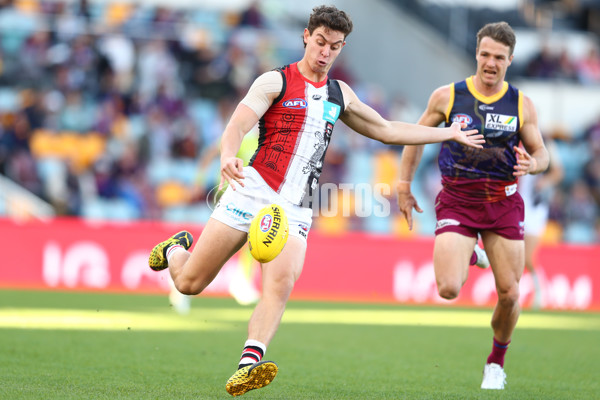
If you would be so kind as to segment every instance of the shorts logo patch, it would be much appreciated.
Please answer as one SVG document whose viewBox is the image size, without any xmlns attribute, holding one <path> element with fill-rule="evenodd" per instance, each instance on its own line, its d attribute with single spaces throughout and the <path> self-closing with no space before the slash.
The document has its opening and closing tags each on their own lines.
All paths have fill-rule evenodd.
<svg viewBox="0 0 600 400">
<path fill-rule="evenodd" d="M 252 220 L 253 216 L 253 214 L 245 210 L 238 208 L 234 203 L 230 203 L 225 206 L 226 211 L 235 219 L 239 221 L 241 220 L 244 221 L 248 221 Z"/>
<path fill-rule="evenodd" d="M 517 184 L 513 184 L 505 187 L 505 193 L 507 197 L 513 195 L 517 190 Z"/>
<path fill-rule="evenodd" d="M 504 114 L 487 113 L 486 116 L 485 129 L 502 131 L 509 132 L 517 132 L 517 122 L 518 118 L 516 116 L 502 115 Z"/>
<path fill-rule="evenodd" d="M 328 101 L 324 101 L 323 104 L 324 109 L 323 118 L 324 120 L 329 122 L 333 124 L 336 122 L 339 116 L 341 109 L 339 105 L 332 103 Z"/>
<path fill-rule="evenodd" d="M 524 235 L 525 231 L 525 225 L 524 221 L 519 221 L 518 226 L 519 224 L 519 233 L 520 235 Z"/>
<path fill-rule="evenodd" d="M 460 222 L 456 220 L 452 219 L 444 219 L 437 221 L 436 228 L 436 230 L 437 230 L 447 226 L 459 226 L 460 224 Z"/>
<path fill-rule="evenodd" d="M 298 232 L 302 237 L 307 238 L 308 226 L 305 224 L 298 224 L 299 228 L 300 228 Z"/>
</svg>

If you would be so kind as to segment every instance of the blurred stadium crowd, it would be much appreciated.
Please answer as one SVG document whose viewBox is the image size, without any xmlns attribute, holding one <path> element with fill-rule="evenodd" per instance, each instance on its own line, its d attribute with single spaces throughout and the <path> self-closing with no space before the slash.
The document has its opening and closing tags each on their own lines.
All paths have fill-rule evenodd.
<svg viewBox="0 0 600 400">
<path fill-rule="evenodd" d="M 218 182 L 218 160 L 215 156 L 220 134 L 235 106 L 258 74 L 302 57 L 300 34 L 305 22 L 283 17 L 284 10 L 266 14 L 255 3 L 241 12 L 157 7 L 131 3 L 74 1 L 0 0 L 0 173 L 51 204 L 59 215 L 116 220 L 153 219 L 178 222 L 204 222 L 210 213 L 210 192 Z M 547 239 L 594 243 L 600 236 L 600 109 L 599 120 L 583 132 L 543 132 L 555 140 L 565 169 L 565 179 L 553 195 L 550 226 Z M 328 152 L 321 183 L 388 183 L 392 188 L 397 175 L 400 148 L 387 147 L 345 132 L 341 125 Z M 584 59 L 574 60 L 551 56 L 544 50 L 530 62 L 524 74 L 541 79 L 567 79 L 586 85 L 600 85 L 600 56 L 597 48 Z M 421 112 L 403 98 L 386 99 L 381 88 L 355 80 L 341 58 L 330 76 L 348 81 L 363 99 L 388 118 L 415 122 Z M 392 218 L 317 218 L 317 226 L 331 232 L 355 229 L 387 233 L 408 234 L 396 211 L 393 190 L 387 196 L 391 204 Z M 419 178 L 421 189 L 432 197 L 438 186 L 435 164 L 436 146 L 428 146 Z M 417 232 L 431 234 L 432 223 L 421 223 Z M 0 207 L 0 215 L 8 213 L 10 204 Z"/>
</svg>

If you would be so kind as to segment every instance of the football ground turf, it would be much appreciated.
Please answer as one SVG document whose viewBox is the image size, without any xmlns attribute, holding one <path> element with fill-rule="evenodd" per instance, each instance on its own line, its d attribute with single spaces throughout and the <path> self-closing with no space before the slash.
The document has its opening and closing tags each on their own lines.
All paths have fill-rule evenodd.
<svg viewBox="0 0 600 400">
<path fill-rule="evenodd" d="M 467 309 L 452 307 L 412 307 L 400 305 L 301 302 L 291 301 L 278 333 L 269 347 L 266 358 L 279 364 L 279 374 L 270 386 L 249 392 L 241 398 L 255 399 L 600 399 L 600 313 L 523 312 L 506 358 L 507 389 L 503 391 L 483 391 L 479 389 L 483 364 L 491 348 L 490 309 Z M 0 290 L 0 399 L 231 399 L 225 391 L 225 382 L 234 371 L 246 336 L 246 324 L 253 307 L 241 307 L 231 299 L 195 297 L 190 315 L 180 317 L 170 309 L 165 296 L 19 291 Z"/>
</svg>

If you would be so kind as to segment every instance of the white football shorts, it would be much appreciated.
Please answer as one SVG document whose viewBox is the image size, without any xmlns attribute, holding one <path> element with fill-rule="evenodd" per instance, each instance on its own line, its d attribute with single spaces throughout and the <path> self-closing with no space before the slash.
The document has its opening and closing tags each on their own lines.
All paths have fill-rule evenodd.
<svg viewBox="0 0 600 400">
<path fill-rule="evenodd" d="M 226 189 L 214 210 L 211 217 L 237 230 L 248 232 L 253 218 L 262 208 L 271 204 L 277 204 L 283 208 L 287 216 L 289 225 L 289 234 L 300 238 L 306 241 L 312 222 L 312 209 L 296 205 L 291 203 L 273 190 L 262 178 L 258 172 L 252 167 L 244 167 L 243 173 L 245 177 L 243 181 L 244 187 L 236 183 L 236 190 L 234 191 L 231 186 Z"/>
</svg>

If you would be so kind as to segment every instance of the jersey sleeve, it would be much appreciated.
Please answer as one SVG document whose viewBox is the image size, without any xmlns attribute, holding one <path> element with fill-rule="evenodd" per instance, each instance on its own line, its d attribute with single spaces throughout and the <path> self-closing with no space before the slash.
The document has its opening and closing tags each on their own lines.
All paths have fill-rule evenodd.
<svg viewBox="0 0 600 400">
<path fill-rule="evenodd" d="M 281 93 L 283 86 L 283 79 L 281 73 L 275 70 L 261 74 L 252 84 L 246 96 L 242 99 L 241 103 L 249 107 L 260 117 L 262 117 L 272 104 L 268 95 L 275 93 L 279 95 Z"/>
</svg>

